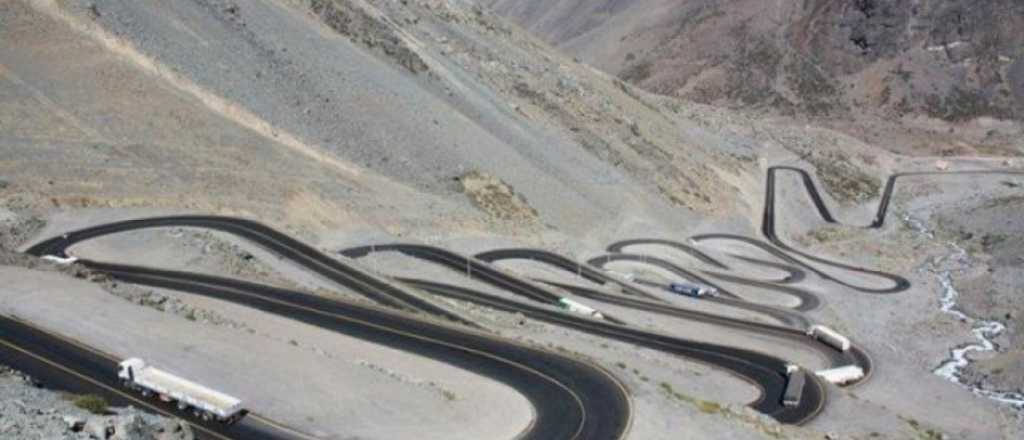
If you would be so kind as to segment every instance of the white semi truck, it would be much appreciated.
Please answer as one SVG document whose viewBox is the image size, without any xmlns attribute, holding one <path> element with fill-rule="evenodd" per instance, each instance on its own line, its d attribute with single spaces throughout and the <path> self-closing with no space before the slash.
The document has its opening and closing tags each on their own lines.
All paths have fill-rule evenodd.
<svg viewBox="0 0 1024 440">
<path fill-rule="evenodd" d="M 155 396 L 165 402 L 171 402 L 181 411 L 190 411 L 196 416 L 208 421 L 215 420 L 229 424 L 235 422 L 245 414 L 241 400 L 148 365 L 140 358 L 131 358 L 119 363 L 118 376 L 126 387 L 141 393 L 145 397 Z"/>
<path fill-rule="evenodd" d="M 849 350 L 851 343 L 849 339 L 835 331 L 823 325 L 814 325 L 807 330 L 807 334 L 812 337 L 819 340 L 832 347 L 843 352 Z"/>
<path fill-rule="evenodd" d="M 800 366 L 789 364 L 786 371 L 787 377 L 786 384 L 782 398 L 782 402 L 785 407 L 796 407 L 800 404 L 806 380 L 806 374 Z"/>
<path fill-rule="evenodd" d="M 604 319 L 604 316 L 597 310 L 585 305 L 567 298 L 561 298 L 558 303 L 559 307 L 570 312 L 589 316 L 600 319 Z"/>
</svg>

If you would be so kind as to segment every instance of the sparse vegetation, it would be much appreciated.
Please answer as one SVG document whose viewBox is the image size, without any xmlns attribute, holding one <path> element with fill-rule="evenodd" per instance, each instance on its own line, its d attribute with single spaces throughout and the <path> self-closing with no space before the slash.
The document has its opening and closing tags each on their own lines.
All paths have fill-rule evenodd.
<svg viewBox="0 0 1024 440">
<path fill-rule="evenodd" d="M 787 80 L 790 86 L 803 100 L 803 107 L 808 114 L 817 116 L 826 115 L 836 109 L 839 92 L 833 81 L 824 74 L 821 67 L 802 57 L 786 65 Z"/>
<path fill-rule="evenodd" d="M 854 237 L 857 230 L 848 226 L 829 224 L 808 231 L 805 235 L 797 238 L 798 243 L 806 246 L 814 244 L 826 244 L 844 240 Z"/>
<path fill-rule="evenodd" d="M 538 216 L 537 211 L 531 207 L 524 197 L 516 192 L 513 188 L 498 178 L 484 173 L 476 172 L 470 172 L 455 179 L 461 184 L 463 191 L 473 202 L 479 208 L 497 219 L 521 223 L 527 223 L 535 221 Z"/>
<path fill-rule="evenodd" d="M 902 418 L 915 432 L 915 438 L 919 440 L 943 440 L 947 438 L 944 434 L 936 430 L 929 428 L 924 428 L 919 421 L 913 418 Z"/>
<path fill-rule="evenodd" d="M 715 402 L 700 399 L 678 392 L 673 389 L 672 385 L 666 382 L 661 382 L 660 386 L 663 392 L 672 399 L 688 403 L 694 406 L 700 411 L 706 414 L 718 414 L 723 412 L 723 407 L 719 404 Z"/>
<path fill-rule="evenodd" d="M 109 403 L 101 396 L 89 394 L 72 397 L 72 403 L 77 407 L 93 414 L 102 415 L 108 413 Z"/>
<path fill-rule="evenodd" d="M 378 50 L 406 69 L 415 74 L 428 71 L 429 67 L 416 51 L 400 38 L 396 30 L 387 22 L 370 13 L 360 6 L 351 2 L 332 0 L 308 0 L 307 6 L 309 11 L 317 15 L 323 23 L 339 34 L 350 37 L 355 41 L 359 42 L 370 48 Z"/>
<path fill-rule="evenodd" d="M 823 184 L 827 192 L 840 203 L 850 204 L 862 202 L 877 196 L 881 188 L 881 184 L 878 179 L 865 173 L 858 165 L 854 164 L 846 153 L 839 151 L 811 151 L 804 158 L 814 165 L 817 177 Z"/>
<path fill-rule="evenodd" d="M 620 73 L 619 77 L 624 81 L 634 84 L 638 84 L 651 77 L 653 73 L 653 63 L 650 61 L 643 61 L 627 68 Z"/>
</svg>

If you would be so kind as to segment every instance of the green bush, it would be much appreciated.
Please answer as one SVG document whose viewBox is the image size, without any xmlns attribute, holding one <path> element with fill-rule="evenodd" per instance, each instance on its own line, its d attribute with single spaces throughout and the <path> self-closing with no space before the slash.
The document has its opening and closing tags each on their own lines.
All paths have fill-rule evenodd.
<svg viewBox="0 0 1024 440">
<path fill-rule="evenodd" d="M 77 407 L 95 414 L 104 414 L 107 412 L 109 405 L 107 401 L 102 397 L 97 395 L 90 394 L 74 397 L 73 404 Z"/>
</svg>

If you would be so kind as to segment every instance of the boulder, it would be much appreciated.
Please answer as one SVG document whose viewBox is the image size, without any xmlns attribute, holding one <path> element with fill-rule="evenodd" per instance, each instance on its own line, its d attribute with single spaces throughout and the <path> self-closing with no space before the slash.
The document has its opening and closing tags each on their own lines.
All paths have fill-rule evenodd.
<svg viewBox="0 0 1024 440">
<path fill-rule="evenodd" d="M 62 419 L 67 426 L 68 429 L 73 432 L 79 432 L 83 430 L 87 421 L 84 418 L 72 415 L 67 415 L 62 417 Z"/>
<path fill-rule="evenodd" d="M 146 426 L 141 417 L 136 414 L 129 414 L 115 418 L 113 425 L 113 434 L 110 438 L 113 440 L 140 440 L 152 437 L 151 435 L 146 435 Z"/>
<path fill-rule="evenodd" d="M 108 418 L 100 416 L 93 416 L 88 419 L 84 425 L 83 432 L 87 433 L 93 439 L 105 440 L 109 439 L 113 431 L 113 427 L 110 420 Z"/>
</svg>

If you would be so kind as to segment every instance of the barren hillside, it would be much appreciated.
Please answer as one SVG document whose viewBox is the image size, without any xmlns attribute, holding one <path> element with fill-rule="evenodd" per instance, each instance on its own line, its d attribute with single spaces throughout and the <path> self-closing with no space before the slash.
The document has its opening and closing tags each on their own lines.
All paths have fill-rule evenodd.
<svg viewBox="0 0 1024 440">
<path fill-rule="evenodd" d="M 625 221 L 626 205 L 667 218 L 672 209 L 712 213 L 712 200 L 735 200 L 737 190 L 724 182 L 736 175 L 733 154 L 751 155 L 743 146 L 707 145 L 698 129 L 684 132 L 649 101 L 622 84 L 558 54 L 481 11 L 448 2 L 285 1 L 93 2 L 38 1 L 7 3 L 3 16 L 2 76 L 6 91 L 2 173 L 21 190 L 36 194 L 27 204 L 91 206 L 155 206 L 257 212 L 266 200 L 287 200 L 269 209 L 280 218 L 331 225 L 347 222 L 393 226 L 409 215 L 430 223 L 467 226 L 476 221 L 516 228 L 588 228 Z M 475 208 L 459 179 L 481 172 L 510 189 L 535 213 L 512 220 Z M 103 185 L 111 171 L 101 164 L 119 161 L 118 188 Z M 27 163 L 54 172 L 23 174 Z"/>
<path fill-rule="evenodd" d="M 484 4 L 509 17 L 559 47 L 627 81 L 654 92 L 737 108 L 767 110 L 774 113 L 840 121 L 861 120 L 854 133 L 860 137 L 877 136 L 877 130 L 900 131 L 885 121 L 900 120 L 919 137 L 929 131 L 921 117 L 958 124 L 984 118 L 1018 120 L 1024 119 L 1024 60 L 1020 35 L 1024 27 L 1024 4 L 1011 0 L 976 2 L 956 0 L 894 1 L 886 0 L 833 1 L 672 1 L 662 0 L 540 1 L 480 0 Z M 967 136 L 957 139 L 984 150 L 1013 151 L 1019 146 L 994 124 L 981 136 Z M 913 137 L 883 136 L 884 141 L 895 143 L 921 142 Z M 945 145 L 932 149 L 932 153 L 953 147 Z"/>
</svg>

